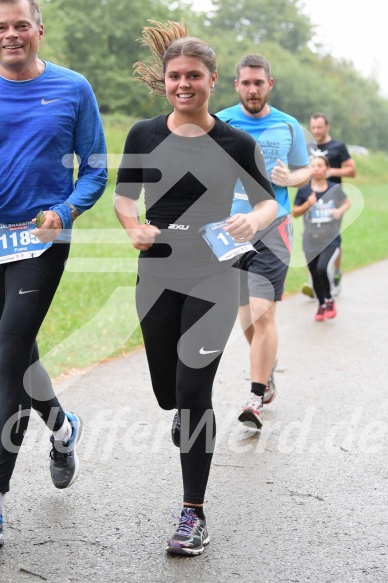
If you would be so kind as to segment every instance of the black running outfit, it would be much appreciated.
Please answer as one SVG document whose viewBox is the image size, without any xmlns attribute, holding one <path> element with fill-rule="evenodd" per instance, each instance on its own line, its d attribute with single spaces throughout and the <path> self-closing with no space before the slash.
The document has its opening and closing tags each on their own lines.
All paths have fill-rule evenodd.
<svg viewBox="0 0 388 583">
<path fill-rule="evenodd" d="M 303 242 L 303 248 L 310 273 L 312 278 L 313 286 L 320 304 L 324 304 L 326 299 L 331 298 L 331 291 L 332 283 L 329 276 L 331 264 L 334 262 L 339 252 L 340 240 L 340 230 L 341 220 L 332 220 L 320 223 L 312 221 L 312 211 L 310 208 L 303 216 L 304 223 Z M 340 207 L 346 198 L 346 194 L 342 190 L 341 185 L 328 181 L 328 188 L 321 192 L 316 192 L 317 201 L 322 201 L 327 204 L 331 202 L 335 208 Z M 294 203 L 297 206 L 304 204 L 312 193 L 311 180 L 308 185 L 298 189 Z M 316 203 L 314 207 L 320 205 Z"/>
<path fill-rule="evenodd" d="M 252 207 L 261 201 L 273 198 L 272 188 L 266 176 L 264 161 L 259 148 L 249 135 L 226 124 L 215 117 L 215 125 L 209 133 L 198 137 L 182 137 L 171 133 L 167 126 L 167 115 L 136 123 L 130 131 L 125 144 L 123 160 L 118 173 L 116 193 L 137 200 L 144 184 L 147 222 L 162 230 L 149 250 L 140 252 L 136 299 L 153 389 L 160 406 L 168 410 L 176 408 L 182 412 L 181 435 L 196 436 L 186 450 L 181 442 L 181 460 L 185 502 L 203 504 L 214 446 L 215 424 L 212 402 L 212 387 L 221 356 L 236 318 L 239 302 L 239 271 L 232 266 L 236 259 L 219 262 L 198 231 L 206 223 L 219 221 L 230 216 L 235 184 L 238 177 L 243 181 Z"/>
<path fill-rule="evenodd" d="M 39 360 L 38 348 L 35 339 L 53 298 L 61 278 L 69 252 L 70 243 L 56 242 L 39 257 L 0 264 L 0 364 L 1 392 L 0 425 L 3 429 L 0 441 L 0 492 L 8 492 L 10 479 L 15 465 L 18 451 L 28 424 L 31 407 L 37 410 L 46 424 L 52 431 L 56 431 L 63 425 L 65 414 L 56 397 L 49 377 Z"/>
<path fill-rule="evenodd" d="M 314 142 L 309 143 L 307 147 L 309 155 L 312 157 L 319 155 L 323 155 L 327 157 L 330 167 L 338 169 L 342 167 L 343 162 L 348 161 L 351 157 L 346 146 L 343 142 L 332 139 L 330 141 L 319 145 Z M 342 181 L 341 177 L 331 176 L 330 181 L 334 183 L 340 184 Z"/>
</svg>

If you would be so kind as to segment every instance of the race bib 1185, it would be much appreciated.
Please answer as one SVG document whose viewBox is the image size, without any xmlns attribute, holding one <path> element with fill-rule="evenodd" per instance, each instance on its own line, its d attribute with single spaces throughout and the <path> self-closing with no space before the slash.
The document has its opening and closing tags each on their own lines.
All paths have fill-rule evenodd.
<svg viewBox="0 0 388 583">
<path fill-rule="evenodd" d="M 39 256 L 52 245 L 52 242 L 42 243 L 30 232 L 36 229 L 36 225 L 31 222 L 21 222 L 23 223 L 0 224 L 0 263 L 6 263 Z"/>
</svg>

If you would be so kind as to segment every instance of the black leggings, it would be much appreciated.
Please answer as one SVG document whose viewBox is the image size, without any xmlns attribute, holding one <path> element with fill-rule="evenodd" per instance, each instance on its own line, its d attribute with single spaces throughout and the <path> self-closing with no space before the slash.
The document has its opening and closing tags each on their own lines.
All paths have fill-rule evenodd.
<svg viewBox="0 0 388 583">
<path fill-rule="evenodd" d="M 55 243 L 39 257 L 7 263 L 0 265 L 0 433 L 0 492 L 9 492 L 9 484 L 24 435 L 28 425 L 31 407 L 37 410 L 49 428 L 55 431 L 64 423 L 64 413 L 55 395 L 48 374 L 40 362 L 36 337 L 54 296 L 62 275 L 69 252 L 70 245 L 66 243 Z"/>
<path fill-rule="evenodd" d="M 331 288 L 333 283 L 330 276 L 330 269 L 339 253 L 339 247 L 334 245 L 328 245 L 324 250 L 317 255 L 313 257 L 306 252 L 306 257 L 308 264 L 308 268 L 311 274 L 314 290 L 320 305 L 324 304 L 326 299 L 331 299 Z"/>
<path fill-rule="evenodd" d="M 141 325 L 154 393 L 160 406 L 167 410 L 177 408 L 181 414 L 181 448 L 180 452 L 185 503 L 203 504 L 214 447 L 216 430 L 212 402 L 212 390 L 214 378 L 223 352 L 237 315 L 239 300 L 239 271 L 231 267 L 229 271 L 202 278 L 170 278 L 156 277 L 140 271 L 136 292 L 136 304 Z"/>
</svg>

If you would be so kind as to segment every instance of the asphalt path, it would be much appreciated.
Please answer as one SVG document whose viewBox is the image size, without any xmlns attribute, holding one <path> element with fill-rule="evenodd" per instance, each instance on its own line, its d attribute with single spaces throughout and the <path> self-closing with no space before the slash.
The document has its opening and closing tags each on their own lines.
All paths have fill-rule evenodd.
<svg viewBox="0 0 388 583">
<path fill-rule="evenodd" d="M 79 447 L 81 473 L 75 484 L 66 491 L 55 490 L 49 476 L 49 434 L 33 414 L 6 501 L 6 544 L 0 552 L 0 583 L 40 582 L 183 583 L 257 583 L 388 583 L 388 474 L 387 453 L 388 429 L 387 356 L 388 316 L 388 259 L 344 276 L 336 319 L 320 323 L 314 322 L 315 303 L 298 293 L 278 305 L 279 350 L 276 377 L 278 396 L 265 410 L 265 426 L 260 434 L 245 428 L 237 421 L 238 410 L 249 394 L 249 368 L 247 343 L 235 326 L 235 340 L 225 352 L 215 384 L 214 402 L 218 428 L 218 439 L 206 499 L 206 512 L 211 542 L 201 556 L 193 558 L 169 557 L 165 552 L 165 542 L 177 522 L 171 513 L 181 505 L 180 454 L 170 441 L 171 412 L 161 411 L 154 400 L 143 350 L 98 366 L 86 374 L 65 380 L 58 386 L 64 407 L 77 412 L 84 419 L 84 435 Z"/>
</svg>

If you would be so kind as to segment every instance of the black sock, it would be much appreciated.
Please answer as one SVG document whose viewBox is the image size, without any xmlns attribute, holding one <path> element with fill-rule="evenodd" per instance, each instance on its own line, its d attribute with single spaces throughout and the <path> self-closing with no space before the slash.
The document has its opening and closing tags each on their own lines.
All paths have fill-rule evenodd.
<svg viewBox="0 0 388 583">
<path fill-rule="evenodd" d="M 204 513 L 203 508 L 202 506 L 192 506 L 184 504 L 184 509 L 191 508 L 195 513 L 198 517 L 200 519 L 206 521 Z"/>
<path fill-rule="evenodd" d="M 251 392 L 252 392 L 263 399 L 261 400 L 263 400 L 266 388 L 266 385 L 261 383 L 253 382 L 251 384 Z"/>
</svg>

